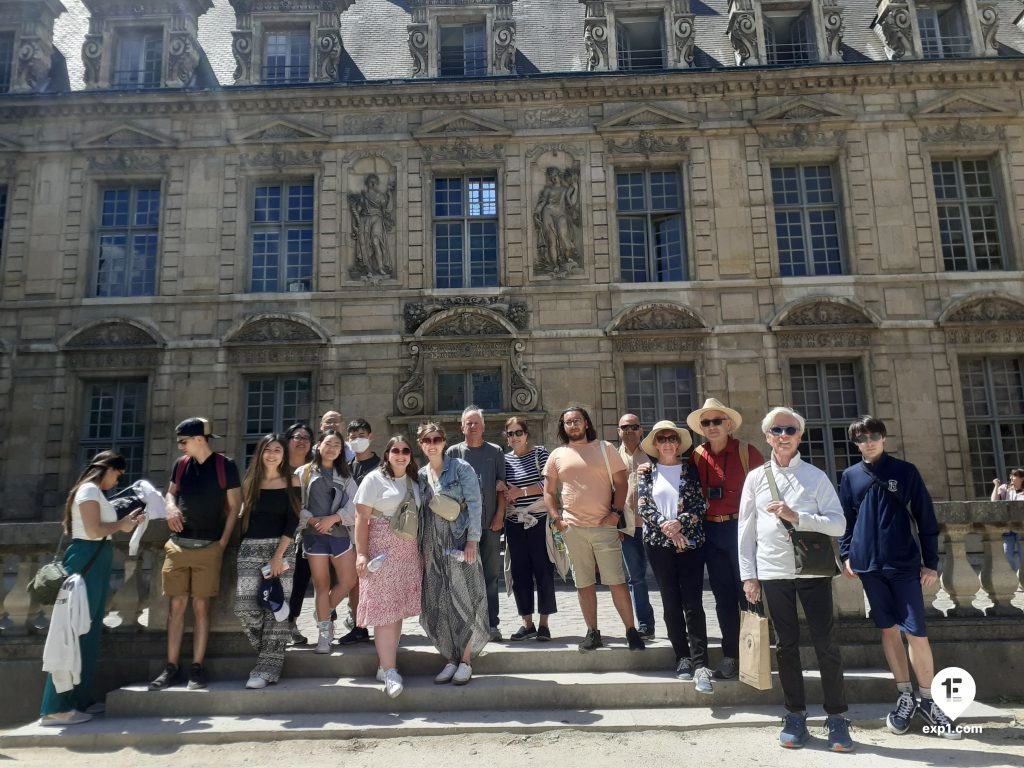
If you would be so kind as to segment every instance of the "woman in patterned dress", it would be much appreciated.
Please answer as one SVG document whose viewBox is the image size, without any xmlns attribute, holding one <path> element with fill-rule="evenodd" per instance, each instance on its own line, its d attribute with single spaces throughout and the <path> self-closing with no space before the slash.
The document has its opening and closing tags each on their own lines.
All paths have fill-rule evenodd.
<svg viewBox="0 0 1024 768">
<path fill-rule="evenodd" d="M 402 677 L 397 670 L 397 654 L 403 619 L 420 613 L 422 563 L 415 539 L 403 539 L 392 532 L 389 521 L 402 504 L 411 502 L 419 507 L 422 497 L 416 478 L 417 467 L 409 440 L 403 436 L 394 436 L 386 445 L 382 464 L 363 478 L 355 498 L 357 511 L 355 531 L 356 567 L 359 578 L 360 597 L 356 619 L 357 627 L 373 627 L 374 641 L 379 661 L 377 679 L 384 684 L 384 691 L 391 698 L 398 697 L 404 688 Z M 368 570 L 369 562 L 381 555 L 385 556 L 380 568 L 372 572 Z"/>
</svg>

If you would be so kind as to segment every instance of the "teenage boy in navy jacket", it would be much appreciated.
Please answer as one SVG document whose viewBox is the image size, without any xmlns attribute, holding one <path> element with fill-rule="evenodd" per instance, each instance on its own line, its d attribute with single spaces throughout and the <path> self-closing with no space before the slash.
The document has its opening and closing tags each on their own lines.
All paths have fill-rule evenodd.
<svg viewBox="0 0 1024 768">
<path fill-rule="evenodd" d="M 926 630 L 922 587 L 934 585 L 938 577 L 938 527 L 930 496 L 916 466 L 885 453 L 886 428 L 882 421 L 865 414 L 848 427 L 848 438 L 858 446 L 864 461 L 846 469 L 841 478 L 839 495 L 847 521 L 846 533 L 840 538 L 840 550 L 844 565 L 844 575 L 861 580 L 871 608 L 871 618 L 882 633 L 882 645 L 900 696 L 887 718 L 888 729 L 897 735 L 907 732 L 915 712 L 947 738 L 961 738 L 946 715 L 933 700 L 930 691 L 935 669 Z M 914 695 L 910 677 L 910 665 L 918 681 L 920 702 Z M 901 637 L 901 632 L 908 636 L 909 662 Z"/>
</svg>

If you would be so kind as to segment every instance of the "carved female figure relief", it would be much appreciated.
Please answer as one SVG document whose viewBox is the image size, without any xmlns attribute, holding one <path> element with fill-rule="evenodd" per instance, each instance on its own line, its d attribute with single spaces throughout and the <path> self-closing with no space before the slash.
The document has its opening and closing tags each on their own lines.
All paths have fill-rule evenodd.
<svg viewBox="0 0 1024 768">
<path fill-rule="evenodd" d="M 533 218 L 538 237 L 538 252 L 537 267 L 539 272 L 553 276 L 566 274 L 580 267 L 576 234 L 580 221 L 578 172 L 575 168 L 563 169 L 547 167 L 545 185 L 539 194 L 533 213 Z"/>
<path fill-rule="evenodd" d="M 385 190 L 380 189 L 380 177 L 374 172 L 365 177 L 363 191 L 356 193 L 349 193 L 347 197 L 352 217 L 351 236 L 355 245 L 355 261 L 351 273 L 352 277 L 375 279 L 393 277 L 395 273 L 389 243 L 389 233 L 395 230 L 394 197 L 396 185 L 392 179 Z"/>
</svg>

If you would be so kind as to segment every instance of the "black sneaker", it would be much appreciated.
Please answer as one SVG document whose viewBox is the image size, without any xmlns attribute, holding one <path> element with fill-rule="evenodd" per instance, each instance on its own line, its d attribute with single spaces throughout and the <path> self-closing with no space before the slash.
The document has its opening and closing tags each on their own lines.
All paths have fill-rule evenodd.
<svg viewBox="0 0 1024 768">
<path fill-rule="evenodd" d="M 637 629 L 631 626 L 626 632 L 626 638 L 628 645 L 630 651 L 640 651 L 645 650 L 645 644 L 643 639 Z"/>
<path fill-rule="evenodd" d="M 182 683 L 182 678 L 181 671 L 177 665 L 168 663 L 163 670 L 153 681 L 149 683 L 148 688 L 151 691 L 161 690 Z"/>
<path fill-rule="evenodd" d="M 204 667 L 200 664 L 194 662 L 191 666 L 189 680 L 187 686 L 187 690 L 198 690 L 207 688 L 207 678 Z"/>
<path fill-rule="evenodd" d="M 579 644 L 578 649 L 579 651 L 584 652 L 591 651 L 603 647 L 603 644 L 600 631 L 596 629 L 588 629 L 585 639 Z"/>
<path fill-rule="evenodd" d="M 536 637 L 538 633 L 535 627 L 528 628 L 525 626 L 521 626 L 516 632 L 511 635 L 509 639 L 512 641 L 520 641 Z"/>
<path fill-rule="evenodd" d="M 638 625 L 637 629 L 642 638 L 647 639 L 655 639 L 655 628 L 653 624 L 649 625 L 644 623 Z"/>
<path fill-rule="evenodd" d="M 549 627 L 545 625 L 538 625 L 537 630 L 536 640 L 542 642 L 548 642 L 552 640 L 551 635 Z"/>
<path fill-rule="evenodd" d="M 341 637 L 335 642 L 339 645 L 351 645 L 359 643 L 366 643 L 370 642 L 370 636 L 367 628 L 359 627 L 354 627 L 353 629 Z"/>
</svg>

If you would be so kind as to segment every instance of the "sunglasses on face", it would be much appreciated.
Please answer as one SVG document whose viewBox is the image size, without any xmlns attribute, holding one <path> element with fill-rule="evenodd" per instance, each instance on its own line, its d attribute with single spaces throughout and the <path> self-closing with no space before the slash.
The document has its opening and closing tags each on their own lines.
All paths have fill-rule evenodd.
<svg viewBox="0 0 1024 768">
<path fill-rule="evenodd" d="M 526 434 L 524 430 L 520 429 L 514 430 L 509 430 L 505 432 L 505 436 L 510 438 L 513 437 L 520 437 Z"/>
<path fill-rule="evenodd" d="M 680 439 L 678 435 L 674 434 L 670 434 L 668 435 L 659 435 L 655 437 L 655 442 L 660 443 L 679 443 Z"/>
<path fill-rule="evenodd" d="M 389 453 L 399 455 L 411 455 L 411 449 L 407 447 L 400 448 L 398 447 L 394 447 L 390 449 Z"/>
<path fill-rule="evenodd" d="M 772 435 L 779 436 L 783 435 L 792 436 L 796 435 L 799 431 L 798 427 L 790 426 L 773 426 L 768 430 Z"/>
<path fill-rule="evenodd" d="M 625 425 L 619 425 L 618 429 L 621 431 L 639 431 L 642 427 L 638 424 L 627 424 Z"/>
<path fill-rule="evenodd" d="M 715 426 L 719 426 L 725 422 L 726 418 L 715 418 L 711 419 L 702 419 L 699 424 L 703 427 Z"/>
<path fill-rule="evenodd" d="M 881 440 L 885 437 L 881 433 L 875 432 L 857 435 L 853 438 L 853 442 L 858 445 L 865 444 L 869 442 L 876 442 Z"/>
<path fill-rule="evenodd" d="M 423 444 L 432 445 L 442 443 L 445 441 L 445 438 L 440 436 L 435 436 L 431 437 L 425 437 L 420 439 L 420 443 Z"/>
</svg>

